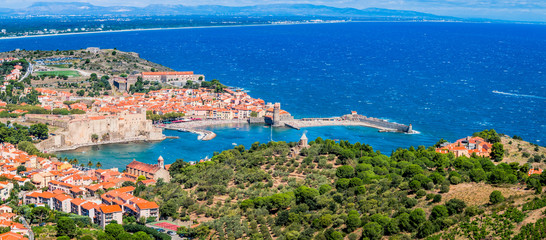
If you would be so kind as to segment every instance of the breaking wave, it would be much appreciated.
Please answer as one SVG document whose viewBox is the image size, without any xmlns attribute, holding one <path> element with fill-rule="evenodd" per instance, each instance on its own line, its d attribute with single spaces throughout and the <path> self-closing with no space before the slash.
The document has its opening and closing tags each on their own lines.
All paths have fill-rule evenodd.
<svg viewBox="0 0 546 240">
<path fill-rule="evenodd" d="M 492 92 L 496 94 L 509 95 L 509 96 L 522 97 L 533 98 L 542 99 L 546 100 L 546 97 L 544 97 L 532 95 L 521 94 L 511 93 L 504 92 L 493 90 Z"/>
</svg>

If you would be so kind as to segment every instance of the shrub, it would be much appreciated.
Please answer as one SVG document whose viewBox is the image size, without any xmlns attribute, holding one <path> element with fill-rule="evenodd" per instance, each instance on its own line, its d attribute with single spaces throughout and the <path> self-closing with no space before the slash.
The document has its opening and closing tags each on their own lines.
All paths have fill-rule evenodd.
<svg viewBox="0 0 546 240">
<path fill-rule="evenodd" d="M 425 211 L 420 208 L 416 208 L 418 209 L 413 210 L 409 216 L 409 219 L 413 228 L 416 228 L 426 221 L 426 216 Z"/>
<path fill-rule="evenodd" d="M 475 168 L 471 170 L 469 175 L 472 180 L 472 181 L 476 182 L 480 182 L 485 180 L 486 178 L 486 174 L 484 170 L 480 168 Z"/>
<path fill-rule="evenodd" d="M 426 195 L 426 200 L 432 200 L 434 198 L 435 194 L 431 193 Z"/>
<path fill-rule="evenodd" d="M 354 177 L 354 169 L 353 167 L 348 165 L 343 165 L 345 166 L 338 167 L 336 171 L 336 176 L 339 178 L 350 178 Z"/>
<path fill-rule="evenodd" d="M 361 222 L 359 214 L 355 211 L 351 211 L 348 216 L 346 222 L 347 228 L 349 232 L 351 232 L 361 226 Z"/>
<path fill-rule="evenodd" d="M 355 187 L 363 185 L 363 181 L 359 178 L 355 177 L 353 178 L 351 178 L 350 181 L 349 186 L 351 187 Z"/>
<path fill-rule="evenodd" d="M 383 229 L 380 224 L 379 224 L 375 222 L 368 222 L 363 228 L 363 236 L 364 236 L 371 240 L 378 240 L 382 238 L 383 234 Z"/>
<path fill-rule="evenodd" d="M 410 189 L 413 191 L 417 191 L 421 189 L 421 182 L 417 180 L 412 180 L 409 184 Z"/>
<path fill-rule="evenodd" d="M 341 190 L 347 189 L 349 187 L 350 183 L 350 179 L 344 178 L 340 178 L 340 180 L 339 178 L 337 182 L 336 180 L 335 186 L 336 184 L 336 189 Z"/>
<path fill-rule="evenodd" d="M 445 204 L 449 212 L 449 215 L 457 214 L 458 213 L 462 213 L 466 207 L 466 203 L 462 200 L 458 199 L 450 199 L 450 200 L 445 203 L 447 204 Z"/>
<path fill-rule="evenodd" d="M 492 149 L 490 155 L 491 159 L 495 161 L 495 162 L 499 162 L 503 159 L 504 153 L 504 149 L 502 143 L 498 142 L 497 142 L 492 145 Z"/>
<path fill-rule="evenodd" d="M 330 191 L 333 188 L 328 184 L 323 184 L 325 185 L 321 185 L 319 188 L 319 194 L 322 195 Z"/>
<path fill-rule="evenodd" d="M 476 206 L 471 206 L 467 208 L 466 207 L 464 214 L 464 215 L 468 217 L 472 217 L 479 214 L 483 213 L 483 210 L 480 209 Z"/>
<path fill-rule="evenodd" d="M 123 225 L 123 227 L 127 232 L 134 233 L 139 232 L 141 231 L 150 235 L 155 239 L 158 240 L 171 240 L 171 238 L 168 234 L 162 233 L 159 232 L 152 228 L 137 224 L 126 224 L 128 225 Z"/>
<path fill-rule="evenodd" d="M 443 205 L 438 205 L 434 206 L 431 212 L 430 219 L 431 221 L 442 218 L 446 217 L 449 215 L 447 207 Z"/>
<path fill-rule="evenodd" d="M 358 186 L 355 191 L 355 192 L 357 195 L 361 195 L 366 193 L 366 187 L 363 185 L 359 186 Z"/>
<path fill-rule="evenodd" d="M 446 193 L 449 192 L 450 188 L 450 187 L 449 183 L 445 184 L 442 184 L 440 188 L 440 192 L 442 193 Z"/>
<path fill-rule="evenodd" d="M 504 197 L 500 191 L 496 190 L 492 192 L 489 197 L 491 205 L 492 204 L 496 204 L 504 201 Z"/>
<path fill-rule="evenodd" d="M 418 228 L 416 237 L 417 236 L 419 238 L 424 238 L 436 232 L 437 227 L 431 222 L 429 221 L 427 221 L 424 223 Z"/>
<path fill-rule="evenodd" d="M 460 183 L 461 182 L 461 178 L 457 176 L 454 176 L 450 178 L 450 180 L 451 184 L 456 185 Z"/>
<path fill-rule="evenodd" d="M 421 189 L 417 191 L 416 196 L 417 198 L 421 198 L 426 195 L 426 191 L 422 189 Z"/>
</svg>

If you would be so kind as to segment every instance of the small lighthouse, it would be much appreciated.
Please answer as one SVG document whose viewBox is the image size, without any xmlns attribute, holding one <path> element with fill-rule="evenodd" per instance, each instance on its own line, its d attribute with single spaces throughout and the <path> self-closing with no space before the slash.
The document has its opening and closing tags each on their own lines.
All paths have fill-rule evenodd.
<svg viewBox="0 0 546 240">
<path fill-rule="evenodd" d="M 165 168 L 164 164 L 164 160 L 161 155 L 160 157 L 159 155 L 158 161 L 158 165 L 160 169 L 164 169 Z"/>
<path fill-rule="evenodd" d="M 305 131 L 300 139 L 299 144 L 301 148 L 307 148 L 308 146 L 308 138 L 306 136 Z"/>
</svg>

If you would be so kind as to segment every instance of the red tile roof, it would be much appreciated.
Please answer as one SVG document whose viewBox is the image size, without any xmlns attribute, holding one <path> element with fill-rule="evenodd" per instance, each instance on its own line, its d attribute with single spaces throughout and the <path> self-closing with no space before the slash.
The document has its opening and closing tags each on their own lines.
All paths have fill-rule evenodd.
<svg viewBox="0 0 546 240">
<path fill-rule="evenodd" d="M 39 195 L 39 196 L 43 198 L 52 198 L 57 194 L 55 194 L 51 192 L 44 192 Z"/>
<path fill-rule="evenodd" d="M 540 169 L 530 169 L 528 173 L 529 177 L 530 176 L 534 174 L 542 174 L 543 170 L 539 168 Z"/>
<path fill-rule="evenodd" d="M 72 203 L 79 206 L 80 205 L 86 201 L 86 200 L 81 199 L 79 198 L 74 198 L 76 199 L 72 199 L 71 202 Z"/>
<path fill-rule="evenodd" d="M 13 232 L 5 232 L 7 233 L 0 234 L 0 240 L 27 240 L 29 239 L 20 234 Z"/>
<path fill-rule="evenodd" d="M 56 199 L 60 201 L 64 201 L 68 199 L 72 199 L 71 197 L 64 194 L 60 194 L 56 196 L 55 195 L 55 199 Z"/>
<path fill-rule="evenodd" d="M 104 213 L 108 213 L 121 212 L 122 210 L 120 206 L 118 205 L 102 205 L 101 207 L 100 205 L 100 210 Z"/>
<path fill-rule="evenodd" d="M 127 168 L 131 168 L 134 169 L 148 173 L 154 173 L 159 170 L 159 167 L 157 165 L 147 164 L 134 160 L 129 164 L 128 163 Z"/>
<path fill-rule="evenodd" d="M 143 210 L 144 209 L 152 209 L 159 208 L 159 206 L 154 202 L 147 202 L 145 203 L 139 203 L 135 204 L 137 205 L 139 209 Z"/>
</svg>

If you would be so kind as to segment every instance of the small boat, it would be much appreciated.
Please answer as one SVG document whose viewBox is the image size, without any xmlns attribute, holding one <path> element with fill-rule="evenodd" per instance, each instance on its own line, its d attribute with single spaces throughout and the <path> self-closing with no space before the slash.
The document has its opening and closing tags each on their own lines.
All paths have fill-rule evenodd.
<svg viewBox="0 0 546 240">
<path fill-rule="evenodd" d="M 236 143 L 232 143 L 233 146 L 237 146 L 237 144 Z"/>
</svg>

